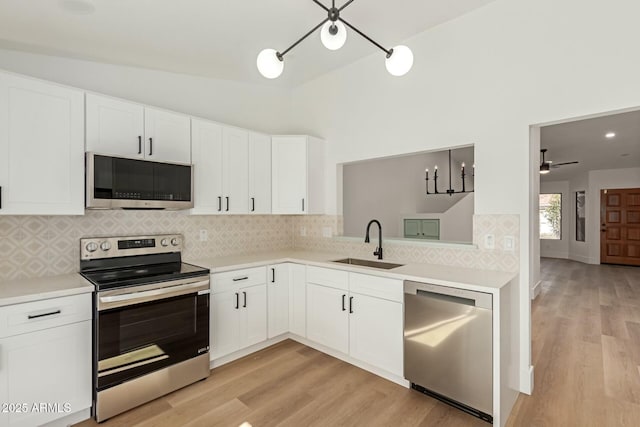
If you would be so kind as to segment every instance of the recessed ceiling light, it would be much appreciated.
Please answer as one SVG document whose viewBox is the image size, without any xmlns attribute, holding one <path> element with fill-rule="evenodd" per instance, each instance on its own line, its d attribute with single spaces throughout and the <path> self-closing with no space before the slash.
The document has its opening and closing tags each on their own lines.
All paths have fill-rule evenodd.
<svg viewBox="0 0 640 427">
<path fill-rule="evenodd" d="M 605 137 L 609 139 L 614 138 L 616 136 L 615 132 L 609 132 L 605 134 Z"/>
<path fill-rule="evenodd" d="M 95 6 L 93 0 L 59 0 L 59 4 L 62 9 L 68 12 L 79 15 L 86 15 L 91 14 L 95 12 Z"/>
</svg>

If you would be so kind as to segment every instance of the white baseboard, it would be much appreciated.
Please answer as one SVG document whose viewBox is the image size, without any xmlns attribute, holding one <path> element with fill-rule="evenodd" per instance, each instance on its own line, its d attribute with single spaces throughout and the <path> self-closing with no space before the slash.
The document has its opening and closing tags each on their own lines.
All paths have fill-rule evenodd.
<svg viewBox="0 0 640 427">
<path fill-rule="evenodd" d="M 533 300 L 540 294 L 541 290 L 541 281 L 538 281 L 530 290 L 530 296 L 531 300 Z"/>
<path fill-rule="evenodd" d="M 570 254 L 569 257 L 569 259 L 575 261 L 587 264 L 592 264 L 591 260 L 588 256 L 576 255 Z"/>
<path fill-rule="evenodd" d="M 521 384 L 520 385 L 520 392 L 530 395 L 532 394 L 534 386 L 534 366 L 530 365 L 528 369 L 521 371 L 520 380 Z"/>
<path fill-rule="evenodd" d="M 569 259 L 569 253 L 564 251 L 547 251 L 549 250 L 543 251 L 541 249 L 540 256 L 543 258 L 550 258 L 565 259 Z"/>
</svg>

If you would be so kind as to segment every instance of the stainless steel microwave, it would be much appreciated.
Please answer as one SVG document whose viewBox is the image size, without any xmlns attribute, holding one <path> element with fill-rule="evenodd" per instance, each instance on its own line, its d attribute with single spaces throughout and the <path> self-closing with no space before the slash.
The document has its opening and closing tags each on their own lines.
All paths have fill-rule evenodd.
<svg viewBox="0 0 640 427">
<path fill-rule="evenodd" d="M 86 209 L 169 209 L 174 210 L 193 208 L 193 170 L 191 165 L 157 162 L 104 155 L 93 153 L 86 153 Z"/>
</svg>

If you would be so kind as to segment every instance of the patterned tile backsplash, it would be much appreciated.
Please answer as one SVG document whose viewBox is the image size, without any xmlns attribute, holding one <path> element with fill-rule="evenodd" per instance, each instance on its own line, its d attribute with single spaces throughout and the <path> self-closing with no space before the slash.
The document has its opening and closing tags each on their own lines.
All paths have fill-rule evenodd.
<svg viewBox="0 0 640 427">
<path fill-rule="evenodd" d="M 384 241 L 384 228 L 383 235 L 384 258 L 397 261 L 447 265 L 513 272 L 519 271 L 519 215 L 474 215 L 474 231 L 473 242 L 475 246 L 464 247 L 456 246 L 428 246 L 424 244 L 411 244 L 407 242 Z M 323 237 L 323 228 L 330 228 L 334 236 L 340 236 L 343 232 L 343 220 L 341 216 L 321 215 L 323 216 L 300 216 L 294 218 L 294 246 L 298 248 L 344 253 L 352 257 L 371 258 L 378 239 L 371 239 L 371 243 L 364 243 L 364 224 L 363 227 L 363 237 L 360 241 L 347 238 L 337 239 Z M 493 234 L 495 239 L 495 249 L 483 248 L 483 237 L 487 234 Z M 512 236 L 514 240 L 514 251 L 503 251 L 505 236 Z M 302 227 L 305 231 L 305 236 L 300 236 Z"/>
<path fill-rule="evenodd" d="M 184 257 L 193 259 L 291 248 L 293 244 L 293 217 L 269 215 L 253 216 L 245 215 L 223 216 L 191 216 L 185 211 L 87 211 L 84 216 L 0 216 L 0 280 L 17 278 L 38 277 L 76 272 L 79 268 L 79 241 L 80 237 L 177 233 L 183 234 L 185 242 Z M 208 240 L 200 242 L 199 231 L 205 229 L 208 233 Z"/>
<path fill-rule="evenodd" d="M 330 227 L 333 236 L 342 235 L 342 216 L 280 216 L 276 215 L 192 216 L 185 211 L 173 212 L 151 211 L 87 211 L 84 216 L 0 216 L 0 280 L 63 274 L 79 271 L 79 241 L 81 237 L 170 233 L 182 233 L 185 239 L 184 257 L 192 259 L 295 248 L 336 252 L 355 257 L 371 258 L 375 243 L 368 244 L 355 240 L 323 237 L 323 228 Z M 474 242 L 479 243 L 485 234 L 495 234 L 495 249 L 476 248 L 444 247 L 433 247 L 388 241 L 384 243 L 385 259 L 471 267 L 516 272 L 519 266 L 519 217 L 515 215 L 475 215 L 474 220 Z M 515 236 L 515 251 L 502 251 L 504 236 Z M 199 241 L 199 230 L 207 230 L 208 241 Z M 305 228 L 306 236 L 300 236 L 301 227 Z"/>
</svg>

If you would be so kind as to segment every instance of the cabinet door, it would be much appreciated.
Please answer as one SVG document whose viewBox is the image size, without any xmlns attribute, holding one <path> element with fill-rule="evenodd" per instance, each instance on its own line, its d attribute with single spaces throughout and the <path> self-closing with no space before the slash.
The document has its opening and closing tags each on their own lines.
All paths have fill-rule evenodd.
<svg viewBox="0 0 640 427">
<path fill-rule="evenodd" d="M 248 213 L 249 209 L 248 190 L 248 161 L 249 151 L 248 132 L 240 129 L 223 127 L 223 161 L 222 165 L 223 177 L 224 212 L 227 213 L 237 214 Z"/>
<path fill-rule="evenodd" d="M 80 215 L 84 213 L 84 97 L 83 92 L 26 78 L 0 73 L 0 214 L 13 215 Z"/>
<path fill-rule="evenodd" d="M 240 327 L 241 347 L 243 348 L 267 340 L 267 293 L 266 284 L 259 285 L 240 289 L 240 300 L 241 304 Z"/>
<path fill-rule="evenodd" d="M 307 150 L 306 137 L 272 137 L 272 210 L 274 214 L 301 214 L 306 212 L 307 182 Z"/>
<path fill-rule="evenodd" d="M 130 102 L 93 94 L 86 94 L 86 151 L 134 158 L 144 158 L 144 106 Z"/>
<path fill-rule="evenodd" d="M 403 376 L 403 312 L 401 303 L 391 301 L 360 294 L 351 293 L 350 306 L 351 312 L 349 322 L 349 352 L 350 356 L 399 376 Z"/>
<path fill-rule="evenodd" d="M 191 164 L 191 125 L 189 117 L 181 114 L 146 107 L 144 112 L 145 118 L 145 147 L 144 154 L 146 159 L 153 161 Z"/>
<path fill-rule="evenodd" d="M 421 221 L 422 235 L 425 239 L 439 240 L 439 219 L 425 219 Z"/>
<path fill-rule="evenodd" d="M 238 290 L 216 293 L 211 296 L 210 331 L 210 335 L 211 359 L 213 360 L 231 353 L 240 349 L 241 344 L 239 323 L 240 313 L 240 300 Z"/>
<path fill-rule="evenodd" d="M 65 405 L 70 412 L 77 412 L 91 407 L 92 385 L 92 359 L 91 340 L 92 328 L 90 320 L 12 337 L 0 339 L 0 402 L 7 403 L 26 404 L 29 409 L 25 412 L 0 413 L 0 425 L 22 426 L 29 427 L 46 423 L 66 415 Z M 48 410 L 33 410 L 33 405 L 40 409 L 40 403 L 56 405 Z"/>
<path fill-rule="evenodd" d="M 272 338 L 289 331 L 289 288 L 290 264 L 270 265 L 267 270 L 268 274 L 267 283 L 268 311 L 268 338 Z"/>
<path fill-rule="evenodd" d="M 196 119 L 192 119 L 192 142 L 194 181 L 194 207 L 190 212 L 196 214 L 215 214 L 222 213 L 223 205 L 222 182 L 222 154 L 223 150 L 222 135 L 222 126 L 215 123 Z"/>
<path fill-rule="evenodd" d="M 271 214 L 271 140 L 270 136 L 254 133 L 249 133 L 249 212 L 257 214 Z"/>
<path fill-rule="evenodd" d="M 308 283 L 307 288 L 307 338 L 311 340 L 346 354 L 349 350 L 349 329 L 348 304 L 348 295 L 346 291 Z"/>
<path fill-rule="evenodd" d="M 422 238 L 421 231 L 421 220 L 417 219 L 404 219 L 404 237 L 409 238 Z"/>
<path fill-rule="evenodd" d="M 289 291 L 289 331 L 294 334 L 298 335 L 306 338 L 306 266 L 298 264 L 290 264 Z"/>
</svg>

